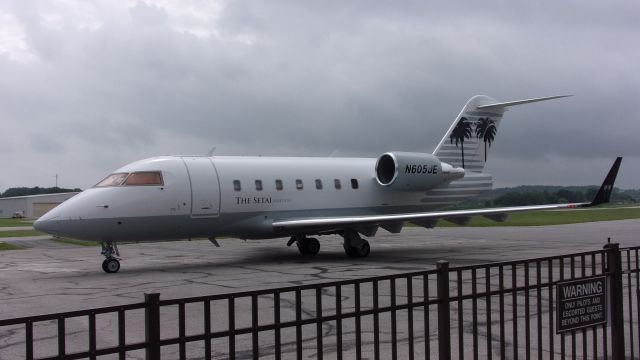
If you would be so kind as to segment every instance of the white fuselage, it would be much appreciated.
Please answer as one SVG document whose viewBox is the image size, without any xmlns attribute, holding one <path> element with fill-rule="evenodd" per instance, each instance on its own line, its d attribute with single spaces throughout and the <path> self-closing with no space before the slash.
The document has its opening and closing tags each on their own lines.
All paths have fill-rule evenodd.
<svg viewBox="0 0 640 360">
<path fill-rule="evenodd" d="M 151 171 L 161 172 L 163 181 L 162 185 L 92 187 L 62 204 L 37 221 L 39 228 L 56 235 L 99 241 L 174 239 L 178 238 L 230 236 L 244 238 L 267 238 L 294 234 L 277 232 L 272 226 L 274 220 L 323 216 L 348 216 L 436 210 L 491 189 L 492 183 L 491 175 L 471 173 L 458 180 L 442 182 L 439 186 L 427 191 L 400 191 L 380 184 L 376 179 L 376 158 L 306 158 L 284 157 L 228 157 L 166 156 L 137 161 L 119 169 L 114 173 L 129 173 Z"/>
</svg>

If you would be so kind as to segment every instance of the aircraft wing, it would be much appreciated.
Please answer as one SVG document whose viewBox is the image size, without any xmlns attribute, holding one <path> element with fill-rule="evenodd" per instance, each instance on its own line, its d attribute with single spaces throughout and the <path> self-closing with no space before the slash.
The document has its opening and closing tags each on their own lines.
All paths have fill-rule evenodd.
<svg viewBox="0 0 640 360">
<path fill-rule="evenodd" d="M 543 210 L 579 208 L 596 206 L 609 201 L 614 184 L 622 158 L 618 157 L 615 161 L 599 190 L 591 202 L 563 204 L 535 205 L 525 206 L 444 211 L 432 212 L 352 216 L 318 217 L 299 218 L 276 220 L 271 224 L 275 231 L 316 231 L 323 232 L 334 231 L 365 226 L 381 226 L 388 229 L 393 228 L 393 224 L 401 224 L 405 222 L 413 222 L 419 224 L 434 224 L 439 219 L 443 219 L 463 223 L 473 216 L 485 216 L 499 221 L 505 219 L 508 213 Z"/>
</svg>

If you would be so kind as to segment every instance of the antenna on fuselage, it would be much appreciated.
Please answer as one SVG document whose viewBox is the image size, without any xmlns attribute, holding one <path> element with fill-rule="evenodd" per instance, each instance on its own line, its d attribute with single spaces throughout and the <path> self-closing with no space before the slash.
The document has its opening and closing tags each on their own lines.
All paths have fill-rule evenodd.
<svg viewBox="0 0 640 360">
<path fill-rule="evenodd" d="M 214 156 L 213 155 L 216 149 L 216 146 L 215 146 L 211 148 L 207 154 L 208 157 Z"/>
</svg>

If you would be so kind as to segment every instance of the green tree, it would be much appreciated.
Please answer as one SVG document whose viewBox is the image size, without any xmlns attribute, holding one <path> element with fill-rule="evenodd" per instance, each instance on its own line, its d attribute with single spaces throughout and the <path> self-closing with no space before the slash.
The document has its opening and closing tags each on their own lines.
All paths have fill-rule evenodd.
<svg viewBox="0 0 640 360">
<path fill-rule="evenodd" d="M 556 192 L 557 197 L 562 199 L 566 199 L 566 201 L 560 201 L 563 202 L 581 202 L 585 201 L 584 193 L 583 192 L 578 190 L 574 191 L 573 191 L 566 189 L 561 189 Z M 589 198 L 588 201 L 591 201 L 592 198 Z M 595 192 L 593 195 L 594 195 L 595 198 Z"/>
<path fill-rule="evenodd" d="M 56 187 L 46 188 L 41 188 L 36 186 L 31 188 L 26 187 L 22 187 L 10 188 L 0 195 L 0 197 L 10 197 L 23 196 L 45 194 L 61 193 L 70 192 L 79 192 L 83 190 L 79 189 L 80 188 L 70 189 Z"/>
<path fill-rule="evenodd" d="M 488 117 L 483 118 L 479 118 L 477 124 L 476 122 L 475 134 L 478 139 L 482 139 L 484 141 L 485 159 L 485 163 L 487 159 L 487 142 L 490 147 L 495 138 L 497 132 L 497 128 L 494 120 L 493 120 Z"/>
<path fill-rule="evenodd" d="M 450 138 L 451 143 L 455 142 L 457 148 L 459 143 L 462 150 L 462 167 L 465 168 L 464 159 L 464 139 L 470 139 L 472 135 L 472 125 L 470 121 L 465 117 L 461 117 L 460 119 L 451 133 Z"/>
</svg>

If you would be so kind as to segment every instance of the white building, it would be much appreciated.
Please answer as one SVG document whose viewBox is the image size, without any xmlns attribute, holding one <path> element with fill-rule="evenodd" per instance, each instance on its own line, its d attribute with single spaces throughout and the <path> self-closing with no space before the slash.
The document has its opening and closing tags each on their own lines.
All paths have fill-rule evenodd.
<svg viewBox="0 0 640 360">
<path fill-rule="evenodd" d="M 36 195 L 1 198 L 0 199 L 0 218 L 11 218 L 17 211 L 25 216 L 23 217 L 35 219 L 41 216 L 48 211 L 79 193 L 77 192 L 69 192 L 67 193 L 46 194 Z"/>
</svg>

